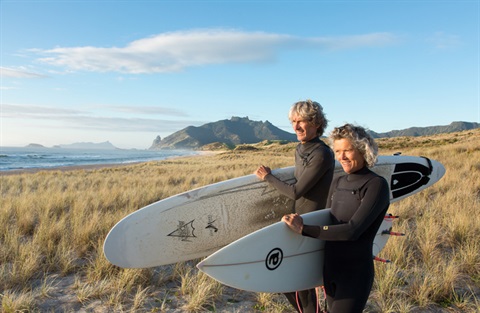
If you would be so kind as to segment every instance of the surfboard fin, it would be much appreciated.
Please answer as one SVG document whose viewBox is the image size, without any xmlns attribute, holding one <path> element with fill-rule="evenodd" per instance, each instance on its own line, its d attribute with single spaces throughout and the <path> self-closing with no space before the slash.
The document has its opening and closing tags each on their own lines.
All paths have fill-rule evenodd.
<svg viewBox="0 0 480 313">
<path fill-rule="evenodd" d="M 391 261 L 387 259 L 385 259 L 375 256 L 373 256 L 373 258 L 376 262 L 377 261 L 384 263 L 391 263 Z"/>
<path fill-rule="evenodd" d="M 386 230 L 382 231 L 382 235 L 400 236 L 405 236 L 405 234 L 404 233 L 396 232 L 391 231 L 391 228 L 390 230 Z"/>
<path fill-rule="evenodd" d="M 394 220 L 400 218 L 399 216 L 395 216 L 391 214 L 386 214 L 384 218 L 386 220 Z"/>
</svg>

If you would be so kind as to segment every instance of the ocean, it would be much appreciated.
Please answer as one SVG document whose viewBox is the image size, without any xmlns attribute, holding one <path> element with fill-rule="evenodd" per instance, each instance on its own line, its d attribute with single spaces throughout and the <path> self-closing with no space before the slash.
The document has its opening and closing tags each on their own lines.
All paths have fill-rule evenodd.
<svg viewBox="0 0 480 313">
<path fill-rule="evenodd" d="M 5 171 L 29 169 L 45 169 L 59 167 L 90 165 L 113 164 L 125 164 L 157 160 L 161 160 L 172 157 L 195 155 L 199 152 L 183 150 L 163 150 L 159 151 L 149 150 L 110 150 L 104 149 L 90 150 L 57 148 L 31 147 L 19 148 L 21 147 L 0 147 L 0 171 Z"/>
</svg>

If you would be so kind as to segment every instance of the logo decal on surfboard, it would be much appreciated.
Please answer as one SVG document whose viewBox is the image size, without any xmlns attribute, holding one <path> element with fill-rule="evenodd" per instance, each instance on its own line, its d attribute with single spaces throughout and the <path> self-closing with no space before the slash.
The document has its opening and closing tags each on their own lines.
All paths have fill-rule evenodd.
<svg viewBox="0 0 480 313">
<path fill-rule="evenodd" d="M 213 220 L 213 219 L 212 215 L 208 215 L 208 223 L 206 227 L 204 228 L 209 229 L 210 229 L 210 235 L 214 235 L 212 234 L 218 232 L 218 229 L 215 225 L 214 227 L 214 222 L 217 220 Z"/>
<path fill-rule="evenodd" d="M 393 198 L 397 198 L 412 192 L 422 186 L 427 184 L 430 179 L 430 175 L 432 172 L 432 165 L 431 161 L 427 158 L 426 158 L 429 168 L 421 164 L 415 163 L 406 163 L 396 164 L 394 172 L 392 175 L 390 184 Z"/>
<path fill-rule="evenodd" d="M 278 268 L 282 262 L 283 260 L 283 251 L 279 248 L 275 248 L 269 252 L 266 258 L 265 262 L 266 268 L 272 271 Z"/>
<path fill-rule="evenodd" d="M 189 238 L 194 238 L 196 237 L 194 233 L 195 227 L 194 229 L 193 224 L 194 220 L 190 221 L 190 222 L 186 223 L 183 221 L 179 221 L 179 225 L 177 229 L 168 235 L 168 236 L 181 238 L 181 241 L 189 241 Z"/>
</svg>

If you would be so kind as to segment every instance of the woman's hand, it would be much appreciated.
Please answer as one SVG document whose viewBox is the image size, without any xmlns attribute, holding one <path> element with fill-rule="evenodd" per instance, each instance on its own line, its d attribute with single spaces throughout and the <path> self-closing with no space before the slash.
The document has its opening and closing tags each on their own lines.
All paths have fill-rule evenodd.
<svg viewBox="0 0 480 313">
<path fill-rule="evenodd" d="M 297 213 L 293 214 L 289 214 L 285 215 L 282 217 L 282 221 L 285 222 L 290 229 L 299 234 L 302 234 L 303 228 L 303 218 L 299 215 Z"/>
</svg>

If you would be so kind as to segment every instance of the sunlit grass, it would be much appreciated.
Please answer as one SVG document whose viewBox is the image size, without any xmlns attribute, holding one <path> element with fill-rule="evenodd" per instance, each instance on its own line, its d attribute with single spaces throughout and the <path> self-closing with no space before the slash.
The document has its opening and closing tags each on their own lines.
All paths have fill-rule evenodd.
<svg viewBox="0 0 480 313">
<path fill-rule="evenodd" d="M 227 292 L 224 287 L 196 270 L 194 261 L 150 269 L 122 269 L 112 265 L 103 257 L 102 246 L 106 235 L 113 225 L 126 215 L 146 205 L 187 190 L 252 173 L 258 165 L 263 164 L 275 168 L 293 165 L 294 144 L 259 144 L 254 150 L 240 149 L 196 157 L 179 158 L 133 165 L 92 170 L 46 171 L 0 176 L 0 294 L 3 312 L 38 311 L 44 299 L 51 299 L 55 282 L 65 277 L 74 277 L 74 284 L 67 290 L 82 307 L 97 303 L 112 311 L 161 312 L 173 307 L 191 312 L 216 311 L 222 301 L 238 301 L 240 292 L 227 300 L 221 295 Z M 400 151 L 405 155 L 425 156 L 440 162 L 446 167 L 447 172 L 440 182 L 420 193 L 391 205 L 389 212 L 401 216 L 394 224 L 394 230 L 406 233 L 405 237 L 392 237 L 380 256 L 392 260 L 390 264 L 376 263 L 376 279 L 366 312 L 419 312 L 436 307 L 445 309 L 449 312 L 478 312 L 480 283 L 480 214 L 480 130 L 452 134 L 415 138 L 394 138 L 378 140 L 381 154 L 387 155 Z M 276 312 L 293 312 L 283 296 L 278 294 L 250 294 L 252 300 L 251 311 Z"/>
</svg>

